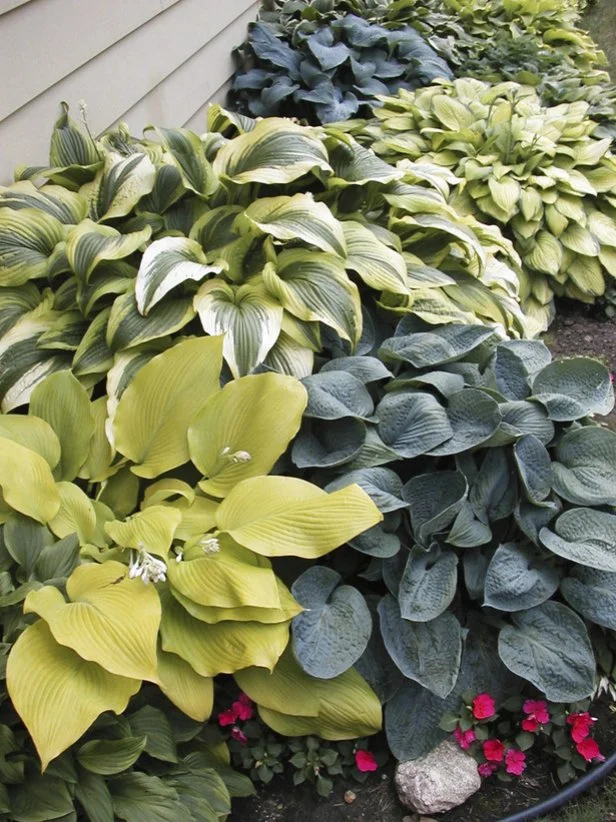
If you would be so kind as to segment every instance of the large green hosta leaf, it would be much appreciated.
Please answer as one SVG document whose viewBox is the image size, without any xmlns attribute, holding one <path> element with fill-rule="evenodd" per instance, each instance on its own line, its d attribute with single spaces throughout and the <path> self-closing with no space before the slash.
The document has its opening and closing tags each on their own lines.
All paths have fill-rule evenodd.
<svg viewBox="0 0 616 822">
<path fill-rule="evenodd" d="M 126 708 L 130 697 L 140 689 L 140 681 L 111 674 L 95 663 L 86 661 L 69 648 L 57 644 L 46 623 L 41 620 L 26 629 L 12 648 L 7 665 L 7 687 L 14 706 L 32 736 L 44 770 L 50 762 L 78 739 L 101 713 L 110 710 L 120 715 Z M 35 668 L 38 672 L 36 678 L 31 674 Z"/>
<path fill-rule="evenodd" d="M 559 702 L 570 702 L 586 698 L 594 688 L 595 661 L 591 644 L 583 621 L 566 606 L 555 602 L 546 602 L 537 607 L 512 615 L 513 624 L 502 628 L 499 635 L 499 655 L 506 666 L 516 674 L 528 680 L 544 694 L 548 700 Z"/>
<path fill-rule="evenodd" d="M 218 391 L 222 352 L 222 339 L 218 337 L 189 339 L 179 343 L 151 360 L 143 366 L 123 393 L 115 411 L 113 429 L 115 446 L 120 453 L 132 460 L 134 473 L 151 478 L 187 462 L 189 458 L 187 434 L 188 429 L 209 398 Z"/>
<path fill-rule="evenodd" d="M 221 392 L 210 398 L 188 430 L 189 449 L 192 461 L 205 477 L 199 484 L 203 491 L 218 498 L 224 496 L 241 480 L 269 473 L 299 429 L 302 413 L 306 406 L 307 398 L 305 388 L 293 378 L 279 374 L 261 374 L 242 377 L 227 384 Z M 284 409 L 284 414 L 272 428 L 272 418 L 280 409 Z"/>
<path fill-rule="evenodd" d="M 324 203 L 316 202 L 311 193 L 299 193 L 292 196 L 282 196 L 255 200 L 244 212 L 244 216 L 261 231 L 271 235 L 277 239 L 286 241 L 299 239 L 324 251 L 344 258 L 346 254 L 346 243 L 342 225 Z"/>
<path fill-rule="evenodd" d="M 135 283 L 135 294 L 139 311 L 145 316 L 171 290 L 187 281 L 199 281 L 210 274 L 218 274 L 223 270 L 221 265 L 208 265 L 202 248 L 195 240 L 177 237 L 165 237 L 150 244 L 143 255 Z"/>
<path fill-rule="evenodd" d="M 212 194 L 218 185 L 211 166 L 207 159 L 203 143 L 198 135 L 187 129 L 155 128 L 157 133 L 180 174 L 182 182 L 186 188 L 201 196 L 206 196 Z"/>
<path fill-rule="evenodd" d="M 46 523 L 56 515 L 60 506 L 60 496 L 56 487 L 49 464 L 42 456 L 3 436 L 0 439 L 0 484 L 4 500 L 10 507 L 42 523 Z"/>
<path fill-rule="evenodd" d="M 30 181 L 21 181 L 6 187 L 0 186 L 0 208 L 7 207 L 17 211 L 24 209 L 36 209 L 44 211 L 65 225 L 75 225 L 85 218 L 87 210 L 87 202 L 80 194 L 72 192 L 61 186 L 47 185 L 40 189 L 36 188 Z"/>
<path fill-rule="evenodd" d="M 305 128 L 283 119 L 269 118 L 258 123 L 252 131 L 242 134 L 231 141 L 219 151 L 214 162 L 214 171 L 216 175 L 240 184 L 253 182 L 270 184 L 289 183 L 316 169 L 326 172 L 331 172 L 327 154 L 316 130 Z"/>
<path fill-rule="evenodd" d="M 263 284 L 257 280 L 238 287 L 230 285 L 219 279 L 213 279 L 204 284 L 195 296 L 194 304 L 205 332 L 214 335 L 223 334 L 223 355 L 234 377 L 247 375 L 262 362 L 276 341 L 281 329 L 283 309 L 267 292 Z"/>
<path fill-rule="evenodd" d="M 348 278 L 342 261 L 334 255 L 301 249 L 287 249 L 278 255 L 276 264 L 266 264 L 263 271 L 263 281 L 267 290 L 291 314 L 301 320 L 311 322 L 322 322 L 334 329 L 344 339 L 356 344 L 361 334 L 362 327 L 361 304 L 358 289 Z"/>
<path fill-rule="evenodd" d="M 37 208 L 27 208 L 16 211 L 9 208 L 0 207 L 0 277 L 3 286 L 21 286 L 29 280 L 45 276 L 49 260 L 56 245 L 65 238 L 65 226 L 48 213 Z"/>
<path fill-rule="evenodd" d="M 169 553 L 174 536 L 182 517 L 181 511 L 162 505 L 150 505 L 145 510 L 134 513 L 125 522 L 113 521 L 105 523 L 105 531 L 113 540 L 120 547 L 136 549 L 143 548 L 149 552 L 166 559 Z"/>
<path fill-rule="evenodd" d="M 370 498 L 355 484 L 330 494 L 305 481 L 287 477 L 268 476 L 248 479 L 236 486 L 224 500 L 216 513 L 217 526 L 240 544 L 264 556 L 296 556 L 315 559 L 327 553 L 380 521 L 382 516 Z"/>
<path fill-rule="evenodd" d="M 156 170 L 147 154 L 135 153 L 126 158 L 122 158 L 112 152 L 105 155 L 104 165 L 92 182 L 81 187 L 80 194 L 88 200 L 89 215 L 94 221 L 110 220 L 126 216 L 131 212 L 142 197 L 150 193 L 154 185 Z"/>
<path fill-rule="evenodd" d="M 139 312 L 134 291 L 130 288 L 129 292 L 117 297 L 112 306 L 107 325 L 106 336 L 106 343 L 109 349 L 115 352 L 164 338 L 180 330 L 194 318 L 195 312 L 190 297 L 168 298 L 151 309 L 146 318 Z"/>
<path fill-rule="evenodd" d="M 129 579 L 127 566 L 115 561 L 108 561 L 101 565 L 92 563 L 79 566 L 67 581 L 66 590 L 69 599 L 68 603 L 57 588 L 46 586 L 29 594 L 24 605 L 25 613 L 37 613 L 47 624 L 56 642 L 73 650 L 83 659 L 96 663 L 111 673 L 118 676 L 157 681 L 156 641 L 161 614 L 159 597 L 153 585 L 145 585 L 141 579 Z"/>
<path fill-rule="evenodd" d="M 409 291 L 406 264 L 403 257 L 380 241 L 368 227 L 354 221 L 343 221 L 342 226 L 346 245 L 347 259 L 346 266 L 356 271 L 365 283 L 373 289 L 406 295 Z"/>
<path fill-rule="evenodd" d="M 186 715 L 198 722 L 202 722 L 208 719 L 213 707 L 214 691 L 212 678 L 199 675 L 185 660 L 175 654 L 166 653 L 159 649 L 158 656 L 158 674 L 159 686 L 167 698 Z"/>
</svg>

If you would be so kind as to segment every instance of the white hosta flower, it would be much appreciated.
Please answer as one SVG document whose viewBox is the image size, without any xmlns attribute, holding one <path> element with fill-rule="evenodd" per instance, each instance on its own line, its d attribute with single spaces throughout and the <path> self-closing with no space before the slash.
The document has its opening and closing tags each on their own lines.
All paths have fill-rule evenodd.
<svg viewBox="0 0 616 822">
<path fill-rule="evenodd" d="M 147 552 L 141 544 L 136 552 L 131 551 L 131 558 L 129 566 L 129 577 L 131 579 L 140 577 L 145 584 L 148 584 L 150 581 L 154 583 L 166 581 L 167 566 L 164 561 Z"/>
<path fill-rule="evenodd" d="M 230 459 L 234 464 L 251 462 L 252 457 L 249 452 L 242 450 L 237 450 L 234 454 L 230 455 Z"/>
<path fill-rule="evenodd" d="M 197 543 L 203 550 L 206 555 L 217 553 L 220 551 L 220 544 L 217 538 L 211 536 L 205 535 L 199 539 Z"/>
</svg>

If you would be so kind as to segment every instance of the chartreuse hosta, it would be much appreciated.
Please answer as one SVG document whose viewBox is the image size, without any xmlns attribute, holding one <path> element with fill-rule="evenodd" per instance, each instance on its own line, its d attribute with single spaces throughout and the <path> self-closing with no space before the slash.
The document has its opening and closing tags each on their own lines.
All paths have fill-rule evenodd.
<svg viewBox="0 0 616 822">
<path fill-rule="evenodd" d="M 391 750 L 399 760 L 420 757 L 447 736 L 439 727 L 441 716 L 459 704 L 465 693 L 521 693 L 530 683 L 552 701 L 565 703 L 589 697 L 595 686 L 601 645 L 616 633 L 616 434 L 590 419 L 613 409 L 614 394 L 609 371 L 600 361 L 579 357 L 554 362 L 542 341 L 497 341 L 490 329 L 453 324 L 436 328 L 404 319 L 393 337 L 375 340 L 378 357 L 339 357 L 304 381 L 309 397 L 301 430 L 292 447 L 292 458 L 299 470 L 311 472 L 330 493 L 357 482 L 383 512 L 384 520 L 341 550 L 337 567 L 345 569 L 345 578 L 322 564 L 307 569 L 293 584 L 292 593 L 306 610 L 293 620 L 294 650 L 304 669 L 319 677 L 337 675 L 354 665 L 376 689 L 384 705 L 386 733 Z"/>
<path fill-rule="evenodd" d="M 380 705 L 374 693 L 355 670 L 319 683 L 302 670 L 289 647 L 289 624 L 303 609 L 273 570 L 272 559 L 286 555 L 314 561 L 381 520 L 381 513 L 358 485 L 331 494 L 299 478 L 266 476 L 298 430 L 307 399 L 306 389 L 293 377 L 272 373 L 246 376 L 219 387 L 224 343 L 221 336 L 183 338 L 161 353 L 128 363 L 119 377 L 110 379 L 116 393 L 94 399 L 68 369 L 47 376 L 32 392 L 28 415 L 5 414 L 0 417 L 0 478 L 4 543 L 10 555 L 25 561 L 18 583 L 5 593 L 29 615 L 25 631 L 11 633 L 7 667 L 7 690 L 39 753 L 43 770 L 83 735 L 103 712 L 122 714 L 144 683 L 152 683 L 189 718 L 203 722 L 212 710 L 214 676 L 236 673 L 258 703 L 262 678 L 271 683 L 262 702 L 264 719 L 289 733 L 317 733 L 330 740 L 373 733 L 380 727 Z M 302 708 L 286 698 L 285 686 L 300 682 L 307 699 Z"/>
<path fill-rule="evenodd" d="M 362 130 L 377 152 L 392 162 L 401 158 L 428 159 L 453 172 L 460 181 L 450 202 L 459 210 L 489 222 L 497 222 L 510 234 L 523 263 L 519 292 L 526 312 L 545 328 L 550 320 L 554 293 L 591 303 L 604 292 L 606 277 L 616 277 L 616 160 L 610 149 L 611 139 L 593 137 L 597 124 L 587 116 L 588 105 L 582 102 L 545 108 L 532 89 L 510 82 L 494 86 L 471 79 L 458 79 L 452 84 L 436 84 L 414 93 L 402 91 L 398 97 L 383 98 L 383 106 L 375 112 L 377 118 Z"/>
<path fill-rule="evenodd" d="M 362 333 L 362 302 L 369 308 L 376 300 L 397 313 L 413 312 L 432 322 L 463 321 L 498 325 L 516 337 L 527 332 L 517 296 L 517 255 L 499 233 L 455 212 L 444 199 L 454 179 L 439 167 L 406 163 L 394 169 L 340 131 L 303 127 L 283 119 L 250 120 L 211 108 L 209 133 L 203 138 L 183 129 L 157 129 L 152 140 L 131 138 L 124 126 L 95 142 L 63 113 L 54 130 L 49 168 L 20 168 L 17 183 L 0 189 L 0 395 L 4 412 L 26 403 L 33 388 L 47 374 L 69 367 L 88 389 L 107 375 L 114 386 L 139 363 L 168 346 L 177 334 L 225 334 L 223 356 L 233 376 L 245 376 L 260 366 L 301 377 L 311 374 L 315 354 L 334 340 L 353 351 Z M 29 179 L 48 180 L 38 189 Z"/>
</svg>

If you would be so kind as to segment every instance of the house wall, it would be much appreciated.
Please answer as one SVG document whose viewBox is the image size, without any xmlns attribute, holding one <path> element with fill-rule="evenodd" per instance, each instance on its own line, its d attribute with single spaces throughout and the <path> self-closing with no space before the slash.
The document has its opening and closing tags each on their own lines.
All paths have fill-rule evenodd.
<svg viewBox="0 0 616 822">
<path fill-rule="evenodd" d="M 40 165 L 47 163 L 51 129 L 60 112 L 59 102 L 68 101 L 74 119 L 79 119 L 78 101 L 87 102 L 89 128 L 97 134 L 123 119 L 136 135 L 149 123 L 169 127 L 186 126 L 202 132 L 205 126 L 205 110 L 209 101 L 222 101 L 233 69 L 232 48 L 244 41 L 248 22 L 255 19 L 260 2 L 252 0 L 0 0 L 0 185 L 11 181 L 14 167 L 19 164 Z"/>
</svg>

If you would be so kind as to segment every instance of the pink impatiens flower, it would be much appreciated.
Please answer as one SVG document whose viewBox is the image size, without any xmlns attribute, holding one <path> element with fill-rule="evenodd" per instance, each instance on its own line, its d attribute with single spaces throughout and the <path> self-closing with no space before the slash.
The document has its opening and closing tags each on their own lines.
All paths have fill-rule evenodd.
<svg viewBox="0 0 616 822">
<path fill-rule="evenodd" d="M 494 740 L 488 740 L 483 743 L 483 753 L 487 761 L 499 763 L 503 761 L 505 751 L 505 747 L 503 741 L 492 739 Z"/>
<path fill-rule="evenodd" d="M 479 720 L 488 719 L 494 716 L 495 712 L 495 703 L 493 698 L 487 693 L 480 693 L 473 699 L 472 708 L 472 712 L 474 717 Z"/>
<path fill-rule="evenodd" d="M 368 751 L 360 749 L 355 752 L 355 762 L 357 769 L 361 772 L 370 772 L 378 770 L 378 765 L 372 753 Z"/>
<path fill-rule="evenodd" d="M 231 709 L 218 713 L 218 724 L 222 727 L 228 726 L 234 724 L 237 718 L 235 712 Z"/>
<path fill-rule="evenodd" d="M 580 713 L 572 713 L 567 716 L 567 724 L 571 725 L 571 736 L 574 742 L 579 743 L 588 737 L 590 733 L 590 729 L 592 725 L 596 720 L 587 712 Z"/>
<path fill-rule="evenodd" d="M 521 726 L 524 731 L 531 732 L 535 732 L 539 726 L 547 724 L 550 720 L 550 716 L 548 711 L 547 704 L 544 700 L 526 700 L 523 705 L 522 711 L 527 715 L 522 721 Z"/>
<path fill-rule="evenodd" d="M 243 731 L 237 727 L 233 727 L 231 731 L 231 736 L 234 740 L 239 741 L 244 747 L 247 743 L 247 738 Z"/>
<path fill-rule="evenodd" d="M 577 752 L 588 762 L 595 760 L 602 762 L 605 761 L 605 757 L 601 753 L 597 742 L 591 738 L 585 738 L 576 744 Z"/>
<path fill-rule="evenodd" d="M 506 772 L 513 775 L 520 776 L 526 768 L 526 758 L 523 751 L 511 748 L 506 753 L 505 758 Z"/>
<path fill-rule="evenodd" d="M 498 768 L 498 764 L 491 762 L 486 762 L 478 765 L 478 771 L 481 777 L 488 777 L 492 775 Z"/>
<path fill-rule="evenodd" d="M 231 709 L 235 714 L 237 719 L 244 721 L 251 719 L 253 715 L 252 703 L 249 697 L 245 694 L 241 693 L 237 700 L 232 703 Z"/>
<path fill-rule="evenodd" d="M 476 740 L 476 736 L 475 732 L 472 728 L 465 731 L 462 730 L 459 723 L 453 733 L 456 740 L 461 748 L 465 750 L 469 749 L 471 744 Z"/>
</svg>

